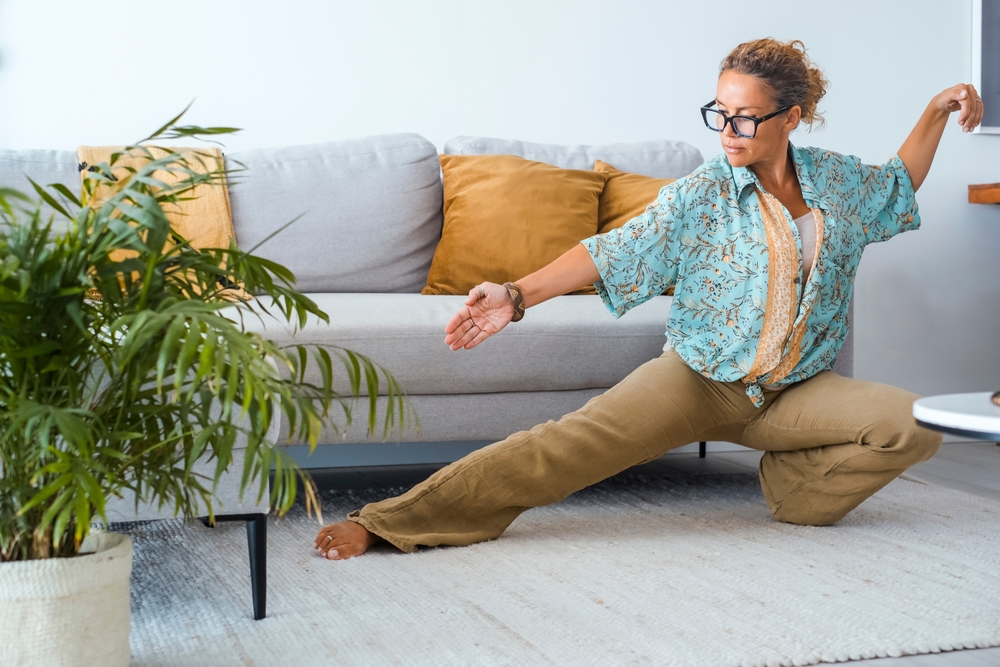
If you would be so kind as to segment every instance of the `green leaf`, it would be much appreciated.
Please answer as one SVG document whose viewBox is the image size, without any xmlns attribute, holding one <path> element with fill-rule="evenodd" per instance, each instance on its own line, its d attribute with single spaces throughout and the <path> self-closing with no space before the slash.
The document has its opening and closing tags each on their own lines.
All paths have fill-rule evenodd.
<svg viewBox="0 0 1000 667">
<path fill-rule="evenodd" d="M 187 322 L 181 317 L 176 317 L 169 327 L 165 336 L 160 346 L 156 369 L 156 376 L 157 390 L 162 392 L 163 380 L 167 367 L 171 360 L 177 356 L 177 342 L 184 333 Z"/>
<path fill-rule="evenodd" d="M 367 390 L 369 398 L 369 408 L 368 431 L 370 433 L 374 432 L 377 412 L 377 402 L 379 386 L 379 381 L 377 372 L 371 362 L 366 359 L 365 370 Z"/>
<path fill-rule="evenodd" d="M 53 495 L 67 486 L 74 479 L 69 475 L 62 475 L 44 487 L 36 493 L 25 503 L 18 509 L 17 515 L 22 516 L 34 508 L 40 505 Z"/>
<path fill-rule="evenodd" d="M 67 303 L 66 307 L 66 311 L 72 321 L 82 333 L 87 334 L 88 332 L 83 320 L 82 308 L 80 302 L 76 300 L 72 300 Z"/>
<path fill-rule="evenodd" d="M 193 104 L 195 100 L 192 100 L 181 112 L 155 131 L 148 137 L 136 143 L 142 143 L 157 138 L 173 126 L 184 116 Z"/>
<path fill-rule="evenodd" d="M 51 183 L 47 187 L 54 189 L 58 192 L 74 205 L 79 208 L 82 204 L 78 196 L 71 191 L 63 183 Z"/>
<path fill-rule="evenodd" d="M 65 217 L 69 219 L 73 218 L 59 202 L 54 198 L 42 187 L 33 180 L 28 178 L 33 187 L 40 197 L 56 211 Z"/>
<path fill-rule="evenodd" d="M 10 351 L 6 353 L 8 357 L 12 359 L 23 358 L 29 358 L 41 356 L 54 352 L 60 349 L 60 344 L 54 341 L 43 341 L 38 343 Z"/>
<path fill-rule="evenodd" d="M 176 382 L 180 382 L 186 376 L 191 363 L 198 353 L 203 341 L 202 335 L 199 329 L 199 321 L 195 318 L 189 321 L 185 330 L 185 339 L 177 358 L 175 373 Z"/>
</svg>

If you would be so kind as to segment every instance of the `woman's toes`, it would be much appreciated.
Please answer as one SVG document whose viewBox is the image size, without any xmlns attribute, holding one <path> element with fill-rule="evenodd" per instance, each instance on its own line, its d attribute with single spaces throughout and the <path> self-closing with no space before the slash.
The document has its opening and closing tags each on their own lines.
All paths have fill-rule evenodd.
<svg viewBox="0 0 1000 667">
<path fill-rule="evenodd" d="M 352 543 L 338 545 L 335 549 L 331 549 L 329 558 L 333 560 L 345 560 L 363 553 L 364 551 L 360 546 Z"/>
<path fill-rule="evenodd" d="M 314 543 L 316 550 L 325 558 L 332 560 L 342 560 L 363 554 L 379 538 L 370 533 L 362 525 L 349 521 L 345 521 L 326 526 L 321 530 Z"/>
</svg>

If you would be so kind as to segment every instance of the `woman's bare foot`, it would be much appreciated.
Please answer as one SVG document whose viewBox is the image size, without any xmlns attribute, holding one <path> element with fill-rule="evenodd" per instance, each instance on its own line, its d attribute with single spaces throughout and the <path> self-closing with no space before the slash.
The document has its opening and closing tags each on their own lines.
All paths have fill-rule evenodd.
<svg viewBox="0 0 1000 667">
<path fill-rule="evenodd" d="M 361 555 L 367 551 L 369 547 L 382 539 L 359 524 L 353 521 L 343 521 L 325 526 L 319 531 L 314 547 L 325 557 L 332 560 L 339 560 Z"/>
</svg>

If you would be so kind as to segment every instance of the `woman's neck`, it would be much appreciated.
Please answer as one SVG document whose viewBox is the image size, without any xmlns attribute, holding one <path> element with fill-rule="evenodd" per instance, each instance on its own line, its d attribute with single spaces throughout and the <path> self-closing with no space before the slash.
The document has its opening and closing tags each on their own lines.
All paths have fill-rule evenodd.
<svg viewBox="0 0 1000 667">
<path fill-rule="evenodd" d="M 773 160 L 764 160 L 756 162 L 749 167 L 756 174 L 762 188 L 780 201 L 794 219 L 809 212 L 809 208 L 804 199 L 795 169 L 794 162 L 788 151 L 788 145 L 786 141 L 784 152 L 779 153 Z"/>
<path fill-rule="evenodd" d="M 748 167 L 754 172 L 764 189 L 772 193 L 788 191 L 794 189 L 798 189 L 799 185 L 793 162 L 789 154 L 789 145 L 786 141 L 781 149 L 773 155 L 758 161 Z"/>
</svg>

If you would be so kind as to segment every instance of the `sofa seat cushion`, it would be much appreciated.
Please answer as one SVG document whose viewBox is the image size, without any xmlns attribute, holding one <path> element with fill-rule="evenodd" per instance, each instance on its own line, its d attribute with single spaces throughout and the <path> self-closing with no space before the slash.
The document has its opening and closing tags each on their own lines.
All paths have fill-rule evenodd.
<svg viewBox="0 0 1000 667">
<path fill-rule="evenodd" d="M 309 295 L 330 317 L 330 325 L 313 318 L 294 336 L 287 325 L 266 316 L 261 320 L 251 317 L 245 319 L 246 326 L 280 343 L 325 344 L 341 346 L 364 354 L 390 371 L 410 394 L 453 394 L 571 390 L 611 387 L 643 363 L 660 355 L 666 342 L 665 325 L 672 298 L 659 296 L 637 307 L 618 320 L 608 313 L 598 296 L 576 295 L 558 297 L 529 309 L 523 321 L 514 323 L 472 350 L 452 351 L 444 342 L 444 326 L 462 306 L 466 296 L 434 296 L 408 294 L 313 293 Z M 350 391 L 343 370 L 335 367 L 335 384 L 341 393 Z M 318 382 L 319 375 L 312 363 L 308 378 Z"/>
</svg>

